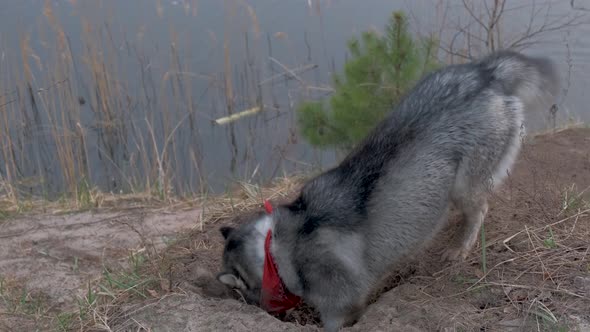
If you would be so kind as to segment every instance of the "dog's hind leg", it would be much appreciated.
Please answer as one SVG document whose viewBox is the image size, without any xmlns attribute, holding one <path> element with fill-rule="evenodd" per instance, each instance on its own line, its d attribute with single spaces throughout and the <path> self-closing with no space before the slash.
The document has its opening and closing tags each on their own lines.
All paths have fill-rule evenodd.
<svg viewBox="0 0 590 332">
<path fill-rule="evenodd" d="M 450 248 L 447 249 L 443 255 L 443 260 L 455 260 L 459 258 L 465 259 L 468 255 L 477 240 L 478 235 L 488 210 L 487 200 L 483 198 L 472 200 L 462 207 L 463 213 L 463 220 L 452 244 Z"/>
<path fill-rule="evenodd" d="M 488 210 L 487 196 L 485 190 L 465 190 L 465 188 L 470 188 L 470 186 L 459 185 L 455 189 L 452 196 L 455 204 L 461 211 L 463 217 L 458 231 L 455 235 L 450 247 L 443 252 L 442 260 L 455 260 L 459 258 L 465 259 L 468 255 L 477 240 L 478 235 Z"/>
</svg>

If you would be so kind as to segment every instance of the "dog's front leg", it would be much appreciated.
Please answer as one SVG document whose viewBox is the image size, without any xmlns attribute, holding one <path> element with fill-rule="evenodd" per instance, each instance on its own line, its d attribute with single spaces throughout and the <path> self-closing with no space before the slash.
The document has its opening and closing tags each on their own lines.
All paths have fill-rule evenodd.
<svg viewBox="0 0 590 332">
<path fill-rule="evenodd" d="M 348 327 L 354 325 L 360 318 L 366 310 L 366 305 L 355 305 L 352 309 L 340 311 L 335 311 L 333 307 L 322 310 L 320 308 L 320 312 L 325 332 L 335 332 L 339 331 L 342 327 Z"/>
<path fill-rule="evenodd" d="M 329 313 L 321 313 L 321 317 L 323 325 L 325 332 L 337 332 L 344 326 L 347 321 L 347 315 L 342 313 L 331 312 Z"/>
</svg>

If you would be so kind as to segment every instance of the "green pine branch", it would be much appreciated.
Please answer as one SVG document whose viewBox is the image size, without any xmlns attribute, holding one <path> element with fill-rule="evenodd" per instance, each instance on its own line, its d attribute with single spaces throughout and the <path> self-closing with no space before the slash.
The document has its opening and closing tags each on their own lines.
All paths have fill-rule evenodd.
<svg viewBox="0 0 590 332">
<path fill-rule="evenodd" d="M 394 12 L 391 17 L 382 35 L 372 31 L 363 32 L 360 37 L 351 39 L 347 44 L 351 59 L 345 64 L 342 75 L 335 74 L 333 78 L 335 91 L 327 102 L 305 102 L 298 107 L 298 120 L 301 133 L 310 144 L 320 148 L 332 148 L 348 150 L 365 137 L 368 133 L 399 101 L 408 89 L 412 87 L 421 76 L 437 67 L 436 55 L 437 43 L 432 39 L 415 39 L 408 30 L 408 22 L 403 12 Z"/>
</svg>

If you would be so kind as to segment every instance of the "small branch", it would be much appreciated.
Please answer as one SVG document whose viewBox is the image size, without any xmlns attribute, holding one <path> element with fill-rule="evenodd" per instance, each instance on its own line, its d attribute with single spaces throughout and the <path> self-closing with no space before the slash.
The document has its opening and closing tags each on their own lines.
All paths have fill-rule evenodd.
<svg viewBox="0 0 590 332">
<path fill-rule="evenodd" d="M 586 11 L 590 11 L 590 9 L 583 7 L 576 7 L 575 2 L 575 0 L 571 0 L 570 3 L 571 8 L 575 10 Z"/>
<path fill-rule="evenodd" d="M 261 81 L 258 85 L 261 86 L 276 79 L 286 76 L 292 76 L 292 74 L 288 71 L 284 71 L 284 72 L 274 75 Z M 292 73 L 302 73 L 312 69 L 314 69 L 318 67 L 318 65 L 314 64 L 310 64 L 296 68 L 292 70 Z"/>
<path fill-rule="evenodd" d="M 304 86 L 306 85 L 304 81 L 298 76 L 297 75 L 294 71 L 290 69 L 274 58 L 273 57 L 269 57 L 269 59 L 278 65 L 286 71 L 290 76 L 298 81 Z"/>
<path fill-rule="evenodd" d="M 18 100 L 14 99 L 4 103 L 5 104 L 0 104 L 0 109 L 13 103 L 17 101 Z"/>
<path fill-rule="evenodd" d="M 509 47 L 518 48 L 523 48 L 539 42 L 534 40 L 534 39 L 541 35 L 546 33 L 559 31 L 565 29 L 572 28 L 583 24 L 585 23 L 579 20 L 584 16 L 582 13 L 564 21 L 565 15 L 549 22 L 549 9 L 547 9 L 543 23 L 539 27 L 534 30 L 533 29 L 534 18 L 537 17 L 538 13 L 531 13 L 531 19 L 528 25 L 527 30 L 522 36 L 511 42 Z"/>
<path fill-rule="evenodd" d="M 489 32 L 489 30 L 486 24 L 479 19 L 472 10 L 467 3 L 466 0 L 462 0 L 464 7 L 467 11 L 470 16 L 487 32 Z"/>
<path fill-rule="evenodd" d="M 70 79 L 68 78 L 67 78 L 60 81 L 55 82 L 49 86 L 45 88 L 38 88 L 36 92 L 38 93 L 45 92 L 51 89 L 56 86 L 60 85 L 68 81 Z"/>
<path fill-rule="evenodd" d="M 232 114 L 232 115 L 220 118 L 216 120 L 215 119 L 215 123 L 219 125 L 223 125 L 234 122 L 235 121 L 247 116 L 253 115 L 259 113 L 262 109 L 263 108 L 257 106 L 250 109 L 237 113 Z"/>
</svg>

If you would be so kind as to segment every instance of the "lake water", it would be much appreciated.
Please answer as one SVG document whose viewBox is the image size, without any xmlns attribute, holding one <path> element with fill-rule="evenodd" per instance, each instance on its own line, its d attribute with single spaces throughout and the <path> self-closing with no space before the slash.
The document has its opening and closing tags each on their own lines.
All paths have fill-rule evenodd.
<svg viewBox="0 0 590 332">
<path fill-rule="evenodd" d="M 485 23 L 495 1 L 477 2 L 466 11 L 463 1 L 422 2 L 382 0 L 184 0 L 76 0 L 2 0 L 0 7 L 0 180 L 16 185 L 22 194 L 42 193 L 51 197 L 80 185 L 84 173 L 87 182 L 107 191 L 141 190 L 165 178 L 171 190 L 181 193 L 223 190 L 236 179 L 259 183 L 280 175 L 314 170 L 331 166 L 336 159 L 332 151 L 319 151 L 308 146 L 298 134 L 294 109 L 301 100 L 328 97 L 332 72 L 341 70 L 346 57 L 346 40 L 368 29 L 382 29 L 393 10 L 404 10 L 409 16 L 411 29 L 418 35 L 437 34 L 446 48 L 453 46 L 453 52 L 468 48 L 474 53 L 486 52 L 480 39 L 485 33 L 477 22 Z M 530 129 L 541 130 L 570 121 L 590 121 L 587 92 L 590 81 L 590 25 L 583 2 L 557 1 L 517 1 L 507 0 L 501 22 L 501 32 L 493 42 L 507 45 L 527 31 L 533 36 L 525 52 L 549 56 L 557 62 L 565 82 L 554 122 L 549 112 L 529 115 Z M 260 106 L 264 109 L 257 115 L 239 120 L 230 125 L 217 125 L 212 121 L 226 115 Z M 461 60 L 441 50 L 441 59 L 448 62 Z M 569 20 L 575 25 L 567 29 L 557 29 Z"/>
</svg>

